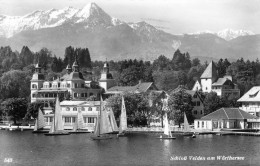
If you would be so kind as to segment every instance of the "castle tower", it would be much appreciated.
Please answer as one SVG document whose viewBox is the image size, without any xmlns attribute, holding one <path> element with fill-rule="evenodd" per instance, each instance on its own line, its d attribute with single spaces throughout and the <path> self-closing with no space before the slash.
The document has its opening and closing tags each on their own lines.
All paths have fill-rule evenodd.
<svg viewBox="0 0 260 166">
<path fill-rule="evenodd" d="M 101 77 L 99 81 L 99 85 L 103 88 L 104 88 L 105 91 L 111 87 L 115 86 L 116 85 L 115 80 L 114 80 L 112 75 L 109 71 L 109 64 L 106 62 L 105 62 L 102 73 L 101 72 Z"/>
<path fill-rule="evenodd" d="M 41 68 L 38 62 L 35 66 L 35 71 L 32 77 L 31 82 L 31 102 L 35 102 L 36 100 L 37 91 L 41 89 L 43 86 L 44 79 L 44 75 L 45 74 L 41 73 Z"/>
<path fill-rule="evenodd" d="M 69 64 L 68 64 L 66 68 L 67 72 L 67 74 L 70 74 L 72 71 L 72 69 Z"/>
<path fill-rule="evenodd" d="M 217 70 L 216 66 L 212 60 L 209 65 L 207 67 L 203 73 L 200 78 L 201 78 L 201 84 L 203 93 L 204 92 L 211 92 L 212 88 L 212 84 L 216 81 L 218 76 L 217 75 Z"/>
</svg>

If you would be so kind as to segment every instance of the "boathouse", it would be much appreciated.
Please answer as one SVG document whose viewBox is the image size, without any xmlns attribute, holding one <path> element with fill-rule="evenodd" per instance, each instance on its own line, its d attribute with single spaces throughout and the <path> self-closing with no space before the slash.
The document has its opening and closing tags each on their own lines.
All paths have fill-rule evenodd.
<svg viewBox="0 0 260 166">
<path fill-rule="evenodd" d="M 197 129 L 214 130 L 214 129 L 218 130 L 219 129 L 244 129 L 248 128 L 248 120 L 255 119 L 257 119 L 257 117 L 246 112 L 238 108 L 221 108 L 205 116 L 204 116 L 200 119 L 196 119 L 194 122 L 194 128 Z"/>
</svg>

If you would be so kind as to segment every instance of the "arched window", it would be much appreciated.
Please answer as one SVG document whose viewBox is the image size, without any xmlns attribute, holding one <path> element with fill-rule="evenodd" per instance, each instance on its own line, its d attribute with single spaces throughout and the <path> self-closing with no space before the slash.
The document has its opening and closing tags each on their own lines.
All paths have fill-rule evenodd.
<svg viewBox="0 0 260 166">
<path fill-rule="evenodd" d="M 73 111 L 77 111 L 77 108 L 75 107 L 74 106 Z"/>
<path fill-rule="evenodd" d="M 92 107 L 90 107 L 89 106 L 88 111 L 92 111 Z"/>
<path fill-rule="evenodd" d="M 77 93 L 74 93 L 74 97 L 77 97 Z"/>
<path fill-rule="evenodd" d="M 70 111 L 70 107 L 66 107 L 66 111 Z"/>
<path fill-rule="evenodd" d="M 32 84 L 32 89 L 37 89 L 37 85 L 36 84 Z"/>
<path fill-rule="evenodd" d="M 81 111 L 85 111 L 85 108 L 83 107 L 81 107 Z"/>
</svg>

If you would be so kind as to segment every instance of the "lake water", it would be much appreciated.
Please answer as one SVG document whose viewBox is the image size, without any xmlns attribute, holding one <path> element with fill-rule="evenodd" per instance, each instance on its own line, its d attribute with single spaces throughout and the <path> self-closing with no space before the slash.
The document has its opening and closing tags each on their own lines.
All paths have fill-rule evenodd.
<svg viewBox="0 0 260 166">
<path fill-rule="evenodd" d="M 49 137 L 42 134 L 32 134 L 31 131 L 8 131 L 0 130 L 0 165 L 19 165 L 24 166 L 37 165 L 61 165 L 76 166 L 103 165 L 105 166 L 128 165 L 195 165 L 207 166 L 208 165 L 234 165 L 238 166 L 253 165 L 260 165 L 260 137 L 240 136 L 226 136 L 204 135 L 199 135 L 196 139 L 182 137 L 178 137 L 174 140 L 160 140 L 155 138 L 159 135 L 153 134 L 129 134 L 128 137 L 115 138 L 111 140 L 94 141 L 90 139 L 91 134 L 83 134 L 63 136 Z M 244 160 L 224 160 L 224 157 L 217 161 L 217 156 L 221 156 L 244 157 Z M 205 160 L 199 161 L 189 159 L 189 156 L 205 157 Z M 178 160 L 178 156 L 184 159 L 187 155 L 187 160 Z M 215 157 L 211 162 L 208 157 Z"/>
</svg>

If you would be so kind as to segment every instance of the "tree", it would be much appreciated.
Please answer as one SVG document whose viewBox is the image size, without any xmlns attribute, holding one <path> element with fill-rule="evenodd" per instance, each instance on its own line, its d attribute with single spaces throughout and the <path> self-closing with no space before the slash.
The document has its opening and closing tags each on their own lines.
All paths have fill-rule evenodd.
<svg viewBox="0 0 260 166">
<path fill-rule="evenodd" d="M 192 105 L 192 99 L 191 95 L 186 92 L 184 88 L 180 87 L 177 91 L 172 91 L 170 94 L 169 98 L 168 105 L 170 109 L 170 118 L 175 120 L 175 122 L 179 124 L 179 128 L 180 126 L 180 125 L 184 120 L 184 111 L 189 121 L 193 120 L 192 113 L 193 106 Z"/>
<path fill-rule="evenodd" d="M 31 77 L 27 72 L 18 70 L 12 70 L 3 74 L 3 75 L 0 79 L 1 84 L 0 89 L 1 93 L 0 95 L 2 99 L 9 98 L 19 98 L 19 97 L 23 98 L 27 98 L 30 94 L 30 83 Z"/>
<path fill-rule="evenodd" d="M 131 93 L 129 93 L 128 92 L 123 94 L 125 102 L 126 110 L 127 114 L 127 118 L 128 124 L 136 126 L 143 125 L 147 125 L 147 122 L 150 116 L 151 116 L 149 106 L 148 99 L 148 95 L 143 93 L 139 94 Z M 120 95 L 116 95 L 109 97 L 107 100 L 107 106 L 112 108 L 112 109 L 114 112 L 116 118 L 118 119 L 121 112 L 121 104 L 122 96 Z"/>
<path fill-rule="evenodd" d="M 209 92 L 211 93 L 207 93 L 205 96 L 204 103 L 204 115 L 206 115 L 217 110 L 218 109 L 226 106 L 226 103 L 225 105 L 224 100 L 221 100 L 221 99 L 217 94 L 216 92 Z"/>
<path fill-rule="evenodd" d="M 163 55 L 160 55 L 155 61 L 154 59 L 153 66 L 153 70 L 157 71 L 156 70 L 162 71 L 165 70 L 170 70 L 171 68 L 170 63 L 171 65 L 171 63 L 170 59 L 169 59 Z"/>
<path fill-rule="evenodd" d="M 36 102 L 38 101 L 31 103 L 28 104 L 27 111 L 25 115 L 25 119 L 28 120 L 31 118 L 36 119 L 38 115 L 38 110 L 41 109 L 42 109 L 43 105 L 43 103 L 41 102 Z"/>
<path fill-rule="evenodd" d="M 2 101 L 3 109 L 5 110 L 3 110 L 5 115 L 10 117 L 11 120 L 13 120 L 14 124 L 17 124 L 17 121 L 22 120 L 25 116 L 27 108 L 27 100 L 24 98 L 8 98 L 10 99 L 6 99 L 3 103 Z"/>
</svg>

